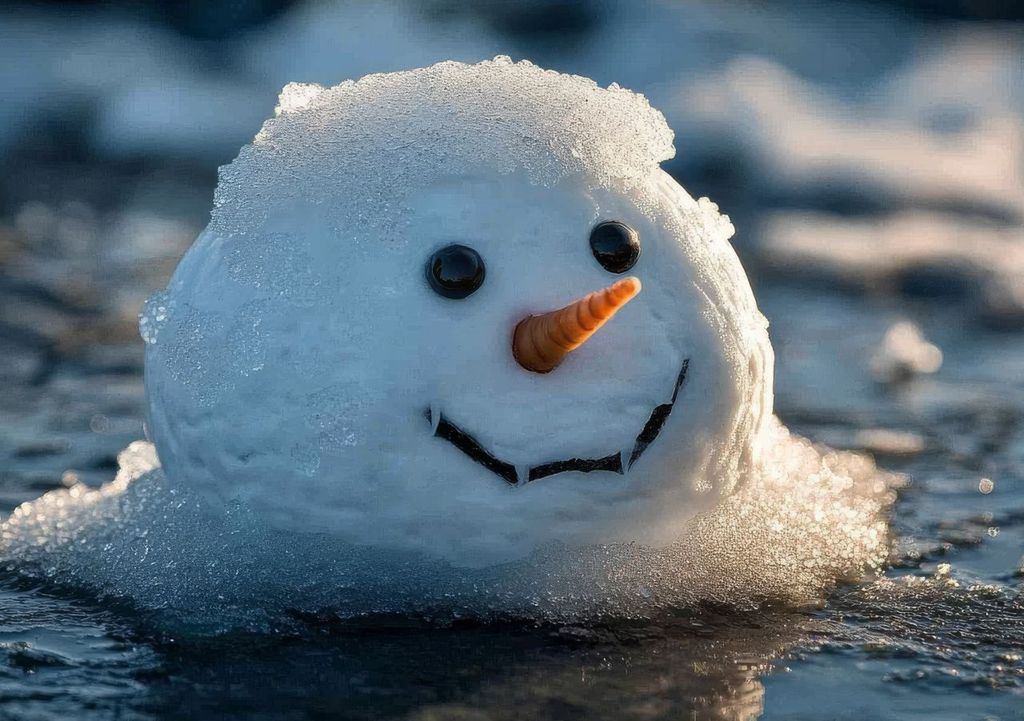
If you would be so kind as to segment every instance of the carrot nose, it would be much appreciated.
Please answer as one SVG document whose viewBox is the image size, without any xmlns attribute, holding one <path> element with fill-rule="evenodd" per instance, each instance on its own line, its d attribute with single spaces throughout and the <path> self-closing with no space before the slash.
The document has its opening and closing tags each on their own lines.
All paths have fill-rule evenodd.
<svg viewBox="0 0 1024 721">
<path fill-rule="evenodd" d="M 518 363 L 528 370 L 539 373 L 547 373 L 557 367 L 568 354 L 581 346 L 621 308 L 641 291 L 641 281 L 635 277 L 627 277 L 601 290 L 591 293 L 563 308 L 537 316 L 530 316 L 524 319 L 516 326 L 513 336 L 513 354 Z"/>
</svg>

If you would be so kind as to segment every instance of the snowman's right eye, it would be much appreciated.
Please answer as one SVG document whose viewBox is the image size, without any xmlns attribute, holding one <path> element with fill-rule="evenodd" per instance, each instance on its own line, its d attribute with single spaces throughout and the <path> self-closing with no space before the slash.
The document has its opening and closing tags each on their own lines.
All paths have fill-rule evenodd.
<svg viewBox="0 0 1024 721">
<path fill-rule="evenodd" d="M 432 289 L 441 296 L 452 299 L 463 299 L 475 292 L 484 282 L 486 271 L 482 258 L 476 250 L 464 245 L 452 244 L 435 251 L 429 258 L 426 267 L 426 277 Z"/>
</svg>

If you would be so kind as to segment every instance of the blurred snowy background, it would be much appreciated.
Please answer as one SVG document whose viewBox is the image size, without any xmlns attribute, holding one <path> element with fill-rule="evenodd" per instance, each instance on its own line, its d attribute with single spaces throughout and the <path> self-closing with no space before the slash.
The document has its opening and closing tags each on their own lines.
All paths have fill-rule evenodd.
<svg viewBox="0 0 1024 721">
<path fill-rule="evenodd" d="M 1024 3 L 1017 0 L 662 0 L 398 0 L 335 2 L 272 0 L 0 3 L 0 514 L 61 484 L 109 482 L 119 450 L 142 435 L 142 345 L 136 330 L 138 311 L 207 221 L 217 171 L 271 114 L 279 88 L 289 80 L 326 83 L 448 59 L 472 61 L 504 54 L 644 92 L 676 131 L 677 156 L 667 167 L 695 196 L 709 195 L 734 219 L 735 241 L 768 319 L 777 354 L 777 409 L 787 424 L 816 441 L 865 450 L 911 479 L 894 516 L 893 579 L 830 600 L 834 640 L 802 648 L 786 670 L 755 683 L 743 677 L 737 709 L 713 718 L 770 718 L 882 718 L 902 698 L 901 718 L 960 719 L 965 704 L 994 718 L 1018 718 L 1024 681 L 1019 590 L 1024 574 L 1024 90 Z M 4 718 L 86 718 L 54 706 L 42 690 L 98 709 L 93 675 L 75 687 L 77 669 L 90 667 L 93 650 L 52 665 L 71 680 L 21 673 L 25 660 L 0 653 L 0 698 L 23 699 Z M 666 687 L 663 663 L 653 664 L 646 686 L 631 665 L 610 698 L 630 687 L 700 709 L 709 679 L 688 680 L 686 668 L 707 668 L 707 653 L 698 649 Z M 237 673 L 188 660 L 213 699 L 256 696 L 270 687 L 251 666 Z M 750 644 L 743 628 L 738 658 L 760 674 L 777 650 Z M 316 660 L 308 674 L 329 687 L 309 692 L 309 704 L 340 693 Z M 20 592 L 0 604 L 0 617 L 31 606 Z M 463 675 L 461 651 L 446 657 L 445 680 Z M 580 704 L 575 680 L 550 694 Z M 416 683 L 398 692 L 401 703 L 420 704 Z M 725 684 L 736 665 L 718 645 Z M 383 684 L 406 684 L 387 661 Z M 64 609 L 54 615 L 53 628 L 68 634 Z M 566 679 L 579 677 L 579 662 L 569 654 Z M 166 703 L 176 708 L 181 696 L 171 684 Z M 511 708 L 504 692 L 495 697 L 495 710 Z M 267 678 L 280 678 L 280 665 L 267 665 Z M 922 575 L 929 585 L 898 584 Z M 361 700 L 358 683 L 345 692 Z"/>
</svg>

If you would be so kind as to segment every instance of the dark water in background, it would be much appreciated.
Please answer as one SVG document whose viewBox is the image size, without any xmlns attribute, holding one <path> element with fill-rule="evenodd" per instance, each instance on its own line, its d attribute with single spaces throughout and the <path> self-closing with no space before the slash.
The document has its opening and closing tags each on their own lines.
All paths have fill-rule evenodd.
<svg viewBox="0 0 1024 721">
<path fill-rule="evenodd" d="M 426 15 L 395 2 L 371 14 L 298 5 L 253 33 L 215 46 L 170 35 L 146 18 L 85 14 L 77 20 L 21 11 L 0 16 L 0 78 L 11 91 L 0 116 L 0 516 L 48 490 L 77 482 L 97 485 L 112 478 L 119 450 L 142 435 L 142 346 L 135 331 L 137 309 L 206 221 L 217 163 L 227 160 L 273 106 L 273 87 L 288 79 L 332 81 L 374 70 L 422 64 L 440 57 L 510 53 L 646 91 L 679 133 L 679 157 L 669 167 L 693 193 L 711 195 L 737 223 L 737 242 L 771 326 L 777 357 L 777 412 L 793 430 L 833 446 L 866 450 L 911 479 L 894 512 L 892 566 L 886 577 L 836 591 L 821 608 L 736 615 L 712 608 L 627 626 L 427 628 L 409 620 L 362 628 L 325 618 L 295 618 L 276 637 L 170 638 L 153 633 L 134 610 L 98 607 L 73 592 L 27 588 L 12 568 L 0 568 L 0 719 L 636 718 L 729 719 L 1024 719 L 1024 322 L 1024 145 L 1024 91 L 1021 31 L 1010 25 L 946 25 L 893 13 L 884 5 L 780 3 L 773 12 L 739 3 L 650 4 L 632 14 L 613 4 L 526 3 L 537 16 L 492 6 L 480 17 L 438 1 Z M 879 357 L 887 331 L 908 320 L 943 352 L 942 367 L 930 375 Z M 318 45 L 317 26 L 337 30 L 348 52 L 338 59 Z M 840 230 L 851 233 L 861 254 L 836 255 Z M 700 93 L 705 77 L 728 90 L 713 103 Z M 800 147 L 822 137 L 824 150 L 801 158 Z M 562 13 L 552 32 L 537 18 L 554 9 Z M 481 30 L 470 39 L 457 32 L 468 21 Z M 804 235 L 820 239 L 811 251 L 800 250 Z M 714 115 L 723 101 L 734 113 Z"/>
</svg>

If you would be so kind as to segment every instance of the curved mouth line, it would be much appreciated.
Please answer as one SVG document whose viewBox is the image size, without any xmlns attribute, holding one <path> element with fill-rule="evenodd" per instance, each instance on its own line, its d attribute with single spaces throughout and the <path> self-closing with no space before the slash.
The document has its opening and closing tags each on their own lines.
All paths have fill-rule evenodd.
<svg viewBox="0 0 1024 721">
<path fill-rule="evenodd" d="M 673 409 L 681 388 L 686 381 L 689 362 L 688 358 L 683 361 L 675 383 L 671 401 L 654 408 L 644 426 L 636 438 L 628 460 L 624 462 L 623 453 L 615 453 L 599 458 L 582 458 L 576 457 L 542 464 L 526 468 L 519 468 L 495 456 L 486 449 L 472 436 L 438 412 L 435 420 L 433 410 L 428 408 L 424 414 L 434 430 L 434 435 L 449 442 L 471 459 L 483 466 L 512 486 L 520 485 L 563 472 L 574 471 L 587 473 L 595 471 L 606 471 L 623 474 L 630 469 L 657 437 Z"/>
</svg>

